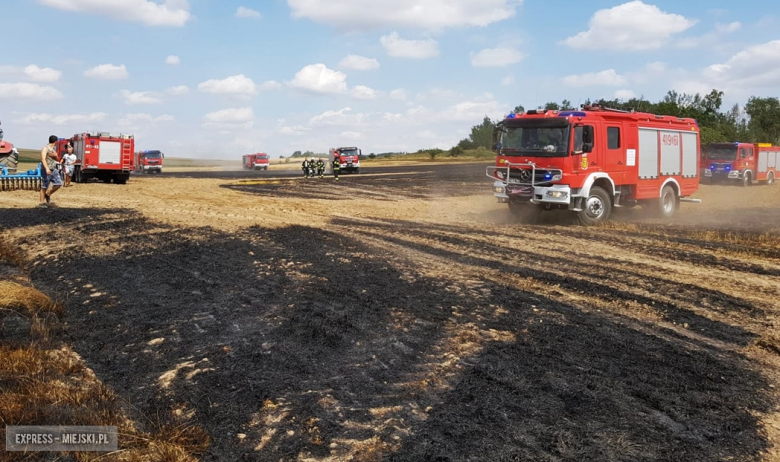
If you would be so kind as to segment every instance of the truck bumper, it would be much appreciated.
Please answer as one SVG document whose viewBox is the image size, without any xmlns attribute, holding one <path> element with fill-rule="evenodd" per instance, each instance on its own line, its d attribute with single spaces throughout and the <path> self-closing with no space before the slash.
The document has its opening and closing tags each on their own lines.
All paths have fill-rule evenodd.
<svg viewBox="0 0 780 462">
<path fill-rule="evenodd" d="M 572 198 L 572 192 L 570 187 L 565 185 L 554 185 L 547 187 L 535 187 L 531 202 L 535 204 L 549 204 L 570 206 Z"/>
</svg>

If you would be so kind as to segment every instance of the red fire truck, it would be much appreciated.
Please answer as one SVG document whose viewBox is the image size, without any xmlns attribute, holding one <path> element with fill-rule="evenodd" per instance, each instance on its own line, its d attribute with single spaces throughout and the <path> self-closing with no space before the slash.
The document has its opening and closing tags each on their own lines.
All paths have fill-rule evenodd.
<svg viewBox="0 0 780 462">
<path fill-rule="evenodd" d="M 744 186 L 762 182 L 768 185 L 772 184 L 776 181 L 778 164 L 780 160 L 780 147 L 774 146 L 770 143 L 736 143 L 713 143 L 706 146 L 703 150 L 702 178 L 710 182 L 723 181 L 736 182 Z"/>
<path fill-rule="evenodd" d="M 165 154 L 158 150 L 144 150 L 146 151 L 141 151 L 134 154 L 133 165 L 133 171 L 136 173 L 162 173 L 163 162 Z"/>
<path fill-rule="evenodd" d="M 91 178 L 96 178 L 106 183 L 113 181 L 117 184 L 125 184 L 128 179 L 133 168 L 134 136 L 125 134 L 113 135 L 109 133 L 96 132 L 94 133 L 83 133 L 74 135 L 70 140 L 74 147 L 74 153 L 77 159 L 74 169 L 73 181 L 81 183 L 85 182 Z"/>
<path fill-rule="evenodd" d="M 269 156 L 265 153 L 257 153 L 253 154 L 249 154 L 243 155 L 242 165 L 244 169 L 255 170 L 268 170 L 269 164 Z"/>
<path fill-rule="evenodd" d="M 341 172 L 359 173 L 360 169 L 360 157 L 362 154 L 362 150 L 355 147 L 341 147 L 329 150 L 329 159 L 332 165 L 335 152 L 339 152 L 340 156 L 340 166 Z"/>
<path fill-rule="evenodd" d="M 511 212 L 522 221 L 533 222 L 546 210 L 566 210 L 575 212 L 582 224 L 593 225 L 606 221 L 615 207 L 630 207 L 641 205 L 663 217 L 671 217 L 679 207 L 679 202 L 702 202 L 689 197 L 699 189 L 700 141 L 698 123 L 693 119 L 606 108 L 593 105 L 574 111 L 541 111 L 531 110 L 521 114 L 510 114 L 495 127 L 493 151 L 497 152 L 496 165 L 487 168 L 487 176 L 494 181 L 494 194 L 500 202 L 507 203 Z"/>
</svg>

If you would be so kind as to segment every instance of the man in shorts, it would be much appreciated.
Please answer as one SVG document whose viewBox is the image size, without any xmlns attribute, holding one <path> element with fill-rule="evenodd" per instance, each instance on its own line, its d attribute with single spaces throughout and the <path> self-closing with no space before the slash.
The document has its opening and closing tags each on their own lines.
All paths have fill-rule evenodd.
<svg viewBox="0 0 780 462">
<path fill-rule="evenodd" d="M 56 143 L 59 138 L 55 135 L 49 136 L 49 143 L 41 149 L 42 181 L 42 185 L 40 193 L 40 202 L 39 207 L 44 208 L 49 206 L 51 197 L 63 184 L 61 174 L 61 166 L 56 149 Z"/>
</svg>

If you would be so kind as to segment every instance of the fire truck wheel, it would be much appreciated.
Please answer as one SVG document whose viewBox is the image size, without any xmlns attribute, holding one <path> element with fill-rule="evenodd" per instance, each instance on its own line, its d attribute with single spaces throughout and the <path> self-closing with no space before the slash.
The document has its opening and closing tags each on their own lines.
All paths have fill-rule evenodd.
<svg viewBox="0 0 780 462">
<path fill-rule="evenodd" d="M 510 212 L 516 221 L 523 224 L 534 224 L 538 222 L 542 209 L 541 207 L 533 204 L 526 204 L 510 201 L 509 204 L 509 208 Z"/>
<path fill-rule="evenodd" d="M 669 218 L 673 216 L 678 206 L 678 200 L 674 188 L 667 184 L 663 189 L 659 200 L 658 201 L 658 214 L 663 218 Z"/>
<path fill-rule="evenodd" d="M 774 182 L 775 181 L 774 172 L 769 172 L 767 176 L 767 179 L 766 184 L 768 185 L 772 185 Z"/>
<path fill-rule="evenodd" d="M 743 187 L 750 186 L 752 183 L 752 179 L 750 173 L 746 172 L 743 176 L 742 185 Z"/>
<path fill-rule="evenodd" d="M 610 215 L 612 207 L 612 203 L 608 193 L 600 187 L 596 186 L 591 188 L 589 196 L 585 200 L 582 212 L 578 212 L 578 220 L 584 225 L 595 225 L 606 221 Z"/>
</svg>

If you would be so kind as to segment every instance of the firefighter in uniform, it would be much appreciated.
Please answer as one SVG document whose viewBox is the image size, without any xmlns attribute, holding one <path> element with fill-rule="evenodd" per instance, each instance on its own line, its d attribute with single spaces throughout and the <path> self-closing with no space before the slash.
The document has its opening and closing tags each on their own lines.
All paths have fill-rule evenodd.
<svg viewBox="0 0 780 462">
<path fill-rule="evenodd" d="M 304 177 L 308 177 L 308 160 L 309 159 L 305 158 L 304 159 L 301 165 L 302 165 L 302 169 Z"/>
<path fill-rule="evenodd" d="M 340 164 L 340 156 L 337 152 L 334 156 L 334 158 L 332 164 L 333 174 L 336 182 L 339 178 Z"/>
<path fill-rule="evenodd" d="M 317 172 L 320 178 L 324 178 L 325 165 L 324 161 L 320 158 L 316 161 Z"/>
</svg>

